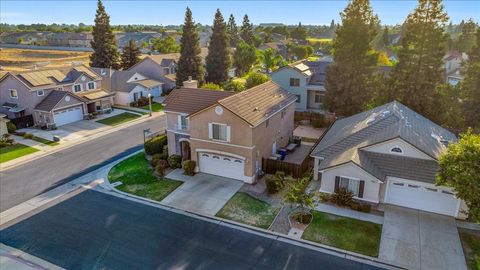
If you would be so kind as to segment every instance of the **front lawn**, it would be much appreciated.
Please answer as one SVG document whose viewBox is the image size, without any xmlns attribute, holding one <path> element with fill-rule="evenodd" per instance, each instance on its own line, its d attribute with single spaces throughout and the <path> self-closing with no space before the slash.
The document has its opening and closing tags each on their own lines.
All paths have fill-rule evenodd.
<svg viewBox="0 0 480 270">
<path fill-rule="evenodd" d="M 469 231 L 463 230 L 459 230 L 459 233 L 463 248 L 464 253 L 466 260 L 468 269 L 475 270 L 480 270 L 480 233 L 474 233 Z"/>
<path fill-rule="evenodd" d="M 246 193 L 241 192 L 237 192 L 225 205 L 216 215 L 216 216 L 227 219 L 266 229 L 270 226 L 278 212 L 280 208 L 274 208 L 269 204 L 255 198 L 251 196 Z"/>
<path fill-rule="evenodd" d="M 374 257 L 378 257 L 382 227 L 381 225 L 369 222 L 338 216 L 316 211 L 312 211 L 313 217 L 313 221 L 306 229 L 302 236 L 303 239 L 312 241 L 338 248 L 355 252 Z"/>
<path fill-rule="evenodd" d="M 39 151 L 38 149 L 21 144 L 17 144 L 13 145 L 0 148 L 0 163 L 6 162 L 22 156 L 30 154 Z"/>
<path fill-rule="evenodd" d="M 126 112 L 107 118 L 96 121 L 96 122 L 107 125 L 114 126 L 127 122 L 140 117 L 140 116 L 141 115 L 132 113 Z"/>
<path fill-rule="evenodd" d="M 60 143 L 56 142 L 39 137 L 35 136 L 31 139 L 33 140 L 50 146 L 54 146 L 59 144 Z"/>
<path fill-rule="evenodd" d="M 159 103 L 152 103 L 152 111 L 155 112 L 159 112 L 163 110 L 163 105 Z M 147 106 L 143 106 L 142 109 L 149 110 L 149 105 L 145 105 Z"/>
<path fill-rule="evenodd" d="M 167 179 L 159 179 L 154 173 L 148 162 L 145 158 L 143 152 L 126 159 L 113 167 L 108 176 L 110 183 L 120 181 L 123 183 L 115 188 L 119 189 L 119 190 L 139 196 L 158 201 L 162 200 L 184 182 Z"/>
</svg>

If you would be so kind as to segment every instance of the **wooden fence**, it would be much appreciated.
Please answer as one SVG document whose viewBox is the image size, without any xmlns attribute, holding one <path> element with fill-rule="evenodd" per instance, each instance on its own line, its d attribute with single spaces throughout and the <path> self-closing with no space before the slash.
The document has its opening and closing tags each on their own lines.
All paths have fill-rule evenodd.
<svg viewBox="0 0 480 270">
<path fill-rule="evenodd" d="M 301 164 L 297 164 L 291 163 L 284 161 L 279 160 L 269 159 L 262 158 L 262 169 L 265 173 L 270 174 L 274 174 L 278 171 L 283 171 L 286 175 L 290 175 L 295 178 L 301 178 L 307 171 L 312 170 L 313 160 L 310 156 L 306 156 Z"/>
</svg>

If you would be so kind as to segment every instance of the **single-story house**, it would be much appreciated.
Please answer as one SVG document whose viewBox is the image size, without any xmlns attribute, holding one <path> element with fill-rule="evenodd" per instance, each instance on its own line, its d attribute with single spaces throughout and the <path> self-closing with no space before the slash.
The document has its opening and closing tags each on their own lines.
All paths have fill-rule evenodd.
<svg viewBox="0 0 480 270">
<path fill-rule="evenodd" d="M 330 127 L 310 154 L 314 159 L 314 180 L 320 181 L 320 192 L 333 193 L 342 188 L 347 189 L 352 192 L 356 200 L 377 204 L 381 203 L 401 206 L 465 219 L 464 211 L 466 207 L 465 203 L 455 196 L 455 190 L 449 187 L 435 185 L 435 175 L 439 168 L 438 161 L 439 156 L 445 151 L 448 144 L 457 140 L 454 134 L 441 127 L 398 102 L 394 101 L 371 110 L 338 120 Z"/>
</svg>

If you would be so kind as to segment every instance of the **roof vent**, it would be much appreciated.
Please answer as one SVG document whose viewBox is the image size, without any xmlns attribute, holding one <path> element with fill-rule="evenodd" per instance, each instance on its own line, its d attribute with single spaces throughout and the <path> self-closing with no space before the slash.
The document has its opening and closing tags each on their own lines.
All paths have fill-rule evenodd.
<svg viewBox="0 0 480 270">
<path fill-rule="evenodd" d="M 258 111 L 260 109 L 258 107 L 254 107 L 254 110 L 252 111 Z"/>
</svg>

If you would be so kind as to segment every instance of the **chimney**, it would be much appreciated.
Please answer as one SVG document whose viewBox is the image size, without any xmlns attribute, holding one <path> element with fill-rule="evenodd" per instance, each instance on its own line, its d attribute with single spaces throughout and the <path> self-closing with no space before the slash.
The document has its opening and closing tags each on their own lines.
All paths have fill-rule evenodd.
<svg viewBox="0 0 480 270">
<path fill-rule="evenodd" d="M 192 77 L 193 76 L 188 76 L 188 80 L 183 82 L 183 87 L 186 88 L 198 88 L 198 82 L 197 80 L 193 80 Z"/>
</svg>

